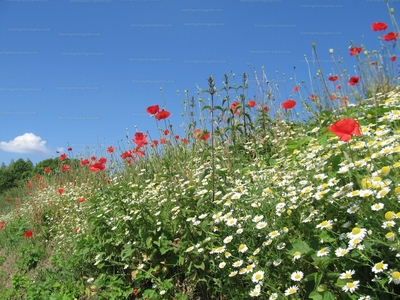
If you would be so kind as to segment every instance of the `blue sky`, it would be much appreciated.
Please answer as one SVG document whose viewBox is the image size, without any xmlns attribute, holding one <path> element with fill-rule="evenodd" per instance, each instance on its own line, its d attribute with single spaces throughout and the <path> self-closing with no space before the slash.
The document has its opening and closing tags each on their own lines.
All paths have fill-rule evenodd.
<svg viewBox="0 0 400 300">
<path fill-rule="evenodd" d="M 224 74 L 235 73 L 239 84 L 241 74 L 248 73 L 250 77 L 249 99 L 253 99 L 256 92 L 253 73 L 255 69 L 259 74 L 263 65 L 268 78 L 282 81 L 282 73 L 286 74 L 286 84 L 281 81 L 283 98 L 289 97 L 293 82 L 288 82 L 295 66 L 297 81 L 308 80 L 308 72 L 304 57 L 306 53 L 314 73 L 318 68 L 312 59 L 311 42 L 316 41 L 322 68 L 327 75 L 334 69 L 328 50 L 333 47 L 338 58 L 342 56 L 351 74 L 355 61 L 347 52 L 352 39 L 357 46 L 362 44 L 369 50 L 380 49 L 378 34 L 370 29 L 372 22 L 382 21 L 388 24 L 390 31 L 394 31 L 385 0 L 334 1 L 242 0 L 201 1 L 155 0 L 57 0 L 0 0 L 0 162 L 9 163 L 11 159 L 28 158 L 36 163 L 44 159 L 59 156 L 55 151 L 67 152 L 68 145 L 72 147 L 75 155 L 89 152 L 104 153 L 107 147 L 126 144 L 126 128 L 131 139 L 136 130 L 150 133 L 154 139 L 160 138 L 156 126 L 165 127 L 162 123 L 158 123 L 145 112 L 147 106 L 158 104 L 171 112 L 170 122 L 175 126 L 177 134 L 184 135 L 181 115 L 185 89 L 197 99 L 197 87 L 208 89 L 207 79 L 210 75 L 214 77 L 217 89 L 222 87 Z M 397 13 L 400 8 L 399 1 L 388 1 Z"/>
</svg>

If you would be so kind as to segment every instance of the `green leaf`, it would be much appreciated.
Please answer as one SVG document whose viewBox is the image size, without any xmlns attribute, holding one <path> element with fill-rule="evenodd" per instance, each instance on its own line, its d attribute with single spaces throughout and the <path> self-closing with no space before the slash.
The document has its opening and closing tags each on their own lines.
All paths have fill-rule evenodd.
<svg viewBox="0 0 400 300">
<path fill-rule="evenodd" d="M 203 107 L 202 110 L 202 111 L 206 109 L 211 109 L 211 106 L 207 105 Z"/>
<path fill-rule="evenodd" d="M 297 141 L 290 141 L 286 143 L 286 146 L 290 152 L 292 152 L 297 149 L 299 145 Z"/>
<path fill-rule="evenodd" d="M 309 247 L 309 246 L 307 242 L 300 240 L 298 240 L 292 244 L 292 249 L 288 252 L 293 255 L 294 253 L 298 251 L 300 252 L 304 255 L 305 254 L 307 254 L 313 250 Z"/>
<path fill-rule="evenodd" d="M 324 230 L 320 232 L 319 237 L 319 238 L 325 242 L 331 243 L 332 242 L 336 241 L 336 239 L 331 235 L 329 231 L 325 230 Z"/>
<path fill-rule="evenodd" d="M 205 270 L 205 266 L 204 262 L 199 263 L 201 264 L 194 264 L 194 266 L 195 268 Z"/>
<path fill-rule="evenodd" d="M 149 249 L 153 248 L 152 243 L 152 237 L 148 237 L 146 240 L 146 245 L 148 249 Z"/>
<path fill-rule="evenodd" d="M 324 294 L 323 300 L 334 300 L 336 299 L 334 295 L 331 291 L 325 291 Z"/>
<path fill-rule="evenodd" d="M 323 296 L 319 293 L 317 291 L 313 291 L 309 294 L 309 298 L 316 300 L 322 300 L 323 298 Z"/>
</svg>

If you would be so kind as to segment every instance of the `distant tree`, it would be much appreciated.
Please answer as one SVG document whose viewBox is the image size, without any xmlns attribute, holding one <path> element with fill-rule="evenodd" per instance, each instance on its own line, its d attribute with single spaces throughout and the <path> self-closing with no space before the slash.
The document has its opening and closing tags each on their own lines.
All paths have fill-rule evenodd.
<svg viewBox="0 0 400 300">
<path fill-rule="evenodd" d="M 51 159 L 46 159 L 40 162 L 34 167 L 33 172 L 32 170 L 33 175 L 37 174 L 41 175 L 45 174 L 45 168 L 47 167 L 51 168 L 49 169 L 54 172 L 55 170 L 59 170 L 61 166 L 61 162 L 59 158 L 49 158 Z"/>
<path fill-rule="evenodd" d="M 15 175 L 10 169 L 6 168 L 7 169 L 0 169 L 0 194 L 12 188 L 17 187 L 17 181 Z"/>
<path fill-rule="evenodd" d="M 0 167 L 1 171 L 2 169 L 6 169 L 7 167 L 4 162 L 2 162 Z"/>
<path fill-rule="evenodd" d="M 17 181 L 26 180 L 24 179 L 29 178 L 33 169 L 33 163 L 29 160 L 25 161 L 21 158 L 9 166 L 9 170 L 13 173 Z"/>
</svg>

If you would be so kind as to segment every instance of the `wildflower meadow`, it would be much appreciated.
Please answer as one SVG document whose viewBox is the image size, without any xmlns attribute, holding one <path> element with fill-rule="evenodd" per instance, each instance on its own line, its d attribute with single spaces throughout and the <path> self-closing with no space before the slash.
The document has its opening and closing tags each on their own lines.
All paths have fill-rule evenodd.
<svg viewBox="0 0 400 300">
<path fill-rule="evenodd" d="M 252 74 L 214 76 L 223 77 L 223 84 L 217 87 L 213 75 L 206 79 L 196 95 L 185 92 L 182 105 L 186 136 L 178 136 L 169 120 L 168 101 L 150 106 L 145 110 L 160 134 L 152 137 L 144 127 L 127 136 L 127 143 L 108 146 L 93 157 L 85 153 L 74 153 L 72 148 L 44 166 L 14 194 L 3 193 L 0 204 L 0 299 L 251 299 L 399 299 L 400 292 L 400 107 L 398 26 L 392 8 L 388 6 L 388 21 L 378 20 L 365 32 L 377 36 L 377 48 L 367 49 L 362 45 L 350 45 L 345 61 L 357 67 L 352 71 L 343 70 L 333 50 L 318 49 L 318 40 L 311 45 L 316 59 L 320 51 L 329 51 L 333 62 L 330 70 L 309 70 L 315 74 L 310 83 L 287 80 L 288 98 L 283 98 L 280 85 L 275 84 L 264 68 Z M 252 75 L 257 85 L 248 86 Z"/>
</svg>

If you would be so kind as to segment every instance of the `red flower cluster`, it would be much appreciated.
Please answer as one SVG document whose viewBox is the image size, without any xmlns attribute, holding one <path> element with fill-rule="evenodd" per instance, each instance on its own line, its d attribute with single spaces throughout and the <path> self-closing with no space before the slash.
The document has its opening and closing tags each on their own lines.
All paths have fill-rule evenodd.
<svg viewBox="0 0 400 300">
<path fill-rule="evenodd" d="M 155 118 L 159 121 L 163 119 L 169 118 L 168 117 L 172 114 L 164 109 L 163 108 L 160 112 L 158 105 L 154 105 L 152 106 L 147 107 L 146 112 L 152 115 L 155 115 Z"/>
<path fill-rule="evenodd" d="M 388 26 L 387 25 L 386 23 L 382 22 L 374 22 L 371 26 L 372 30 L 377 31 L 379 31 L 386 30 Z"/>
<path fill-rule="evenodd" d="M 294 107 L 296 105 L 296 101 L 291 99 L 287 100 L 282 103 L 282 108 L 286 109 L 290 109 Z"/>
<path fill-rule="evenodd" d="M 80 161 L 80 165 L 82 166 L 86 166 L 84 165 L 89 164 L 89 160 L 88 159 L 84 159 Z"/>
<path fill-rule="evenodd" d="M 199 139 L 206 141 L 210 136 L 210 133 L 208 131 L 204 131 L 200 129 L 196 129 L 194 132 L 194 136 Z"/>
<path fill-rule="evenodd" d="M 361 136 L 360 128 L 358 123 L 353 119 L 349 118 L 347 118 L 334 122 L 331 126 L 327 127 L 327 129 L 339 137 L 341 141 L 348 142 L 353 134 L 358 135 L 356 136 Z"/>
<path fill-rule="evenodd" d="M 350 55 L 352 56 L 357 55 L 362 51 L 362 47 L 353 47 L 351 48 L 350 49 Z"/>
<path fill-rule="evenodd" d="M 29 238 L 31 238 L 33 236 L 33 232 L 30 230 L 29 230 L 24 233 L 24 237 Z"/>
<path fill-rule="evenodd" d="M 349 81 L 349 82 L 350 85 L 354 85 L 358 84 L 359 80 L 359 77 L 355 76 L 352 76 Z"/>
<path fill-rule="evenodd" d="M 71 169 L 69 165 L 67 164 L 63 165 L 62 166 L 62 172 L 65 172 L 70 170 Z"/>
<path fill-rule="evenodd" d="M 237 107 L 241 104 L 237 101 L 234 101 L 229 107 L 234 113 L 237 109 Z"/>
<path fill-rule="evenodd" d="M 4 229 L 5 225 L 5 221 L 3 220 L 1 221 L 0 222 L 0 229 Z"/>
<path fill-rule="evenodd" d="M 135 144 L 137 144 L 137 147 L 140 148 L 150 143 L 145 139 L 147 139 L 147 135 L 146 135 L 141 132 L 136 132 L 134 138 L 132 139 Z"/>
<path fill-rule="evenodd" d="M 250 100 L 247 104 L 248 106 L 252 108 L 256 105 L 256 101 L 254 100 Z"/>
<path fill-rule="evenodd" d="M 109 146 L 107 150 L 108 153 L 113 153 L 115 150 L 116 149 L 112 146 Z"/>
<path fill-rule="evenodd" d="M 89 165 L 89 170 L 92 172 L 102 171 L 106 168 L 103 162 L 99 161 L 94 163 L 93 163 Z"/>
<path fill-rule="evenodd" d="M 392 41 L 392 40 L 396 41 L 399 34 L 398 33 L 390 32 L 386 35 L 382 35 L 382 38 L 386 41 Z"/>
<path fill-rule="evenodd" d="M 335 76 L 331 76 L 327 79 L 330 81 L 334 82 L 338 80 L 338 76 L 336 74 Z"/>
</svg>

